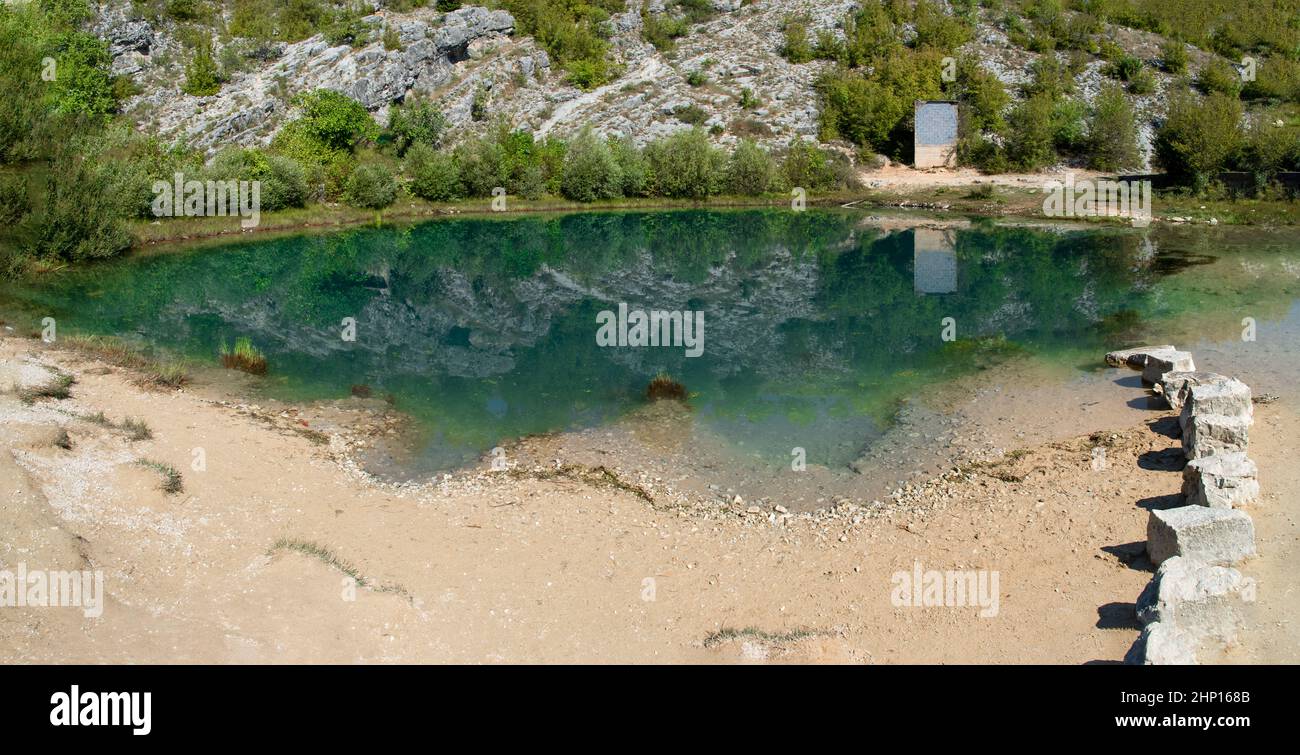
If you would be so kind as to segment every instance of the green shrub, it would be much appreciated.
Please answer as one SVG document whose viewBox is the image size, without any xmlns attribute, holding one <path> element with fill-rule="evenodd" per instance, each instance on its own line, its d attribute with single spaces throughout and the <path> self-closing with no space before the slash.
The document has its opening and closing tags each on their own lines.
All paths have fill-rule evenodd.
<svg viewBox="0 0 1300 755">
<path fill-rule="evenodd" d="M 386 133 L 392 141 L 399 157 L 404 155 L 414 144 L 422 144 L 435 148 L 439 146 L 448 125 L 441 111 L 428 102 L 418 102 L 391 106 L 389 110 L 390 122 Z"/>
<path fill-rule="evenodd" d="M 1095 99 L 1089 112 L 1087 123 L 1087 150 L 1089 167 L 1097 170 L 1116 171 L 1138 168 L 1141 164 L 1137 140 L 1137 128 L 1134 110 L 1121 89 L 1115 85 L 1103 88 Z"/>
<path fill-rule="evenodd" d="M 806 63 L 815 59 L 813 48 L 809 40 L 808 31 L 808 20 L 804 17 L 795 17 L 791 16 L 784 20 L 782 28 L 783 40 L 780 50 L 781 55 L 790 62 L 796 64 Z"/>
<path fill-rule="evenodd" d="M 1201 69 L 1196 78 L 1196 85 L 1204 94 L 1221 93 L 1235 98 L 1239 95 L 1242 85 L 1241 77 L 1236 68 L 1222 58 L 1214 58 Z"/>
<path fill-rule="evenodd" d="M 1242 106 L 1237 98 L 1217 92 L 1198 102 L 1190 95 L 1181 95 L 1172 100 L 1165 122 L 1156 132 L 1155 151 L 1158 161 L 1172 178 L 1199 191 L 1204 189 L 1215 173 L 1222 170 L 1229 157 L 1239 148 L 1242 139 L 1241 126 Z"/>
<path fill-rule="evenodd" d="M 1058 126 L 1054 118 L 1055 105 L 1052 98 L 1045 94 L 1037 94 L 1017 105 L 1010 113 L 1006 149 L 1006 153 L 1011 166 L 1017 170 L 1032 171 L 1053 164 L 1057 158 L 1055 150 Z"/>
<path fill-rule="evenodd" d="M 379 210 L 391 205 L 396 200 L 397 188 L 396 183 L 391 173 L 386 167 L 376 164 L 362 164 L 356 168 L 346 182 L 344 190 L 344 200 L 356 207 Z"/>
<path fill-rule="evenodd" d="M 1186 71 L 1188 60 L 1188 55 L 1184 44 L 1176 40 L 1168 40 L 1162 44 L 1160 62 L 1165 71 L 1171 74 L 1180 75 Z"/>
<path fill-rule="evenodd" d="M 50 86 L 50 100 L 54 113 L 85 116 L 95 119 L 103 119 L 118 109 L 110 69 L 112 60 L 106 43 L 87 33 L 74 31 L 59 35 L 53 43 L 52 56 L 56 61 L 57 76 Z M 34 67 L 30 70 L 35 74 L 40 68 Z"/>
<path fill-rule="evenodd" d="M 1300 62 L 1280 55 L 1274 55 L 1259 61 L 1256 70 L 1256 78 L 1252 81 L 1246 82 L 1242 90 L 1242 97 L 1249 99 L 1271 99 L 1295 102 L 1300 102 Z"/>
<path fill-rule="evenodd" d="M 477 139 L 457 146 L 453 153 L 466 195 L 470 197 L 489 197 L 495 187 L 505 187 L 508 176 L 505 165 L 505 151 L 496 141 L 488 139 Z"/>
<path fill-rule="evenodd" d="M 714 148 L 703 131 L 697 128 L 686 131 L 681 131 L 647 145 L 644 154 L 652 177 L 653 193 L 664 197 L 701 199 L 720 192 L 726 157 L 721 151 Z"/>
<path fill-rule="evenodd" d="M 611 139 L 609 143 L 611 153 L 617 165 L 622 181 L 620 193 L 625 196 L 632 197 L 645 196 L 649 190 L 649 169 L 643 154 L 630 139 L 625 137 L 620 139 Z"/>
<path fill-rule="evenodd" d="M 729 194 L 755 196 L 772 191 L 777 182 L 778 168 L 775 161 L 767 151 L 750 140 L 742 140 L 734 149 L 727 163 L 726 170 L 726 190 Z"/>
<path fill-rule="evenodd" d="M 308 196 L 307 178 L 303 167 L 293 160 L 280 155 L 268 154 L 256 149 L 229 148 L 217 154 L 207 172 L 211 180 L 234 180 L 261 181 L 259 199 L 262 211 L 274 211 L 291 207 L 303 207 Z"/>
<path fill-rule="evenodd" d="M 220 91 L 222 83 L 216 62 L 213 57 L 211 44 L 208 40 L 198 45 L 185 69 L 186 77 L 181 89 L 187 94 L 195 96 L 208 96 L 213 95 Z"/>
<path fill-rule="evenodd" d="M 561 188 L 562 194 L 569 199 L 585 202 L 618 197 L 622 194 L 623 182 L 618 163 L 607 141 L 599 137 L 588 128 L 584 128 L 569 143 L 565 160 Z"/>
<path fill-rule="evenodd" d="M 828 153 L 809 140 L 795 139 L 787 149 L 781 165 L 781 173 L 785 180 L 785 184 L 791 187 L 799 187 L 809 191 L 816 191 L 837 188 L 841 183 L 841 175 Z"/>
<path fill-rule="evenodd" d="M 455 160 L 451 155 L 438 151 L 424 143 L 416 143 L 406 152 L 405 171 L 410 178 L 409 191 L 415 196 L 431 201 L 448 201 L 459 198 L 463 194 L 459 170 Z"/>
<path fill-rule="evenodd" d="M 957 62 L 957 98 L 964 106 L 965 114 L 969 119 L 969 125 L 976 130 L 999 132 L 1005 127 L 1003 111 L 1010 102 L 1010 98 L 1000 80 L 994 75 L 983 69 L 973 58 L 964 57 Z"/>
</svg>

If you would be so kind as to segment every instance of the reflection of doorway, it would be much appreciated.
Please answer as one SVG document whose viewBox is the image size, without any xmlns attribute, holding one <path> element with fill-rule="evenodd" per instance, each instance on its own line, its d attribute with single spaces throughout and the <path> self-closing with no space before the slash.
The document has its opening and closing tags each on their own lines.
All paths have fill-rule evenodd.
<svg viewBox="0 0 1300 755">
<path fill-rule="evenodd" d="M 952 230 L 918 228 L 913 230 L 914 238 L 914 290 L 920 294 L 935 294 L 954 293 L 957 289 L 957 264 L 954 239 Z"/>
</svg>

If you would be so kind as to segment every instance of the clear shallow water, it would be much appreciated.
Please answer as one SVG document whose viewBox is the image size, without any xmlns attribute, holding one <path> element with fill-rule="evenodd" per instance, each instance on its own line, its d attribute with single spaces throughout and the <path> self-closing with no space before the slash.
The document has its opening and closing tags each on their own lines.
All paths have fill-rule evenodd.
<svg viewBox="0 0 1300 755">
<path fill-rule="evenodd" d="M 220 345 L 246 336 L 267 355 L 271 370 L 263 389 L 274 397 L 293 400 L 347 397 L 353 385 L 366 384 L 415 418 L 423 433 L 412 473 L 448 468 L 476 458 L 494 445 L 522 435 L 600 425 L 640 405 L 647 381 L 665 371 L 688 387 L 697 423 L 777 465 L 788 465 L 792 446 L 806 447 L 809 463 L 841 467 L 859 457 L 888 426 L 899 405 L 948 381 L 1031 354 L 1082 371 L 1094 370 L 1107 347 L 1150 339 L 1182 343 L 1239 340 L 1242 316 L 1267 323 L 1284 320 L 1300 296 L 1300 238 L 1295 231 L 1103 228 L 1062 232 L 979 224 L 967 228 L 880 230 L 857 212 L 749 210 L 612 213 L 440 220 L 417 225 L 239 242 L 204 249 L 143 256 L 0 287 L 0 308 L 56 318 L 62 331 L 116 334 L 214 363 Z M 703 355 L 688 359 L 682 347 L 598 347 L 596 314 L 622 302 L 634 309 L 702 310 L 705 322 Z M 346 317 L 357 319 L 355 342 L 340 337 Z M 957 341 L 943 340 L 944 318 L 951 318 Z"/>
</svg>

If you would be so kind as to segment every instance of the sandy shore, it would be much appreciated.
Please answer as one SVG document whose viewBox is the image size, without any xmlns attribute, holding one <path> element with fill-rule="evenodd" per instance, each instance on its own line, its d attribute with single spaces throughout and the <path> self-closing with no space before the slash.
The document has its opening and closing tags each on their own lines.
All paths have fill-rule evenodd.
<svg viewBox="0 0 1300 755">
<path fill-rule="evenodd" d="M 183 390 L 162 392 L 139 387 L 129 372 L 28 339 L 0 338 L 0 533 L 0 568 L 101 570 L 107 597 L 102 616 L 89 619 L 77 608 L 0 608 L 0 660 L 7 662 L 653 662 L 1078 663 L 1119 661 L 1138 634 L 1132 604 L 1151 574 L 1142 552 L 1148 510 L 1179 490 L 1168 412 L 1130 415 L 1106 432 L 1063 438 L 1026 437 L 1026 447 L 919 483 L 880 506 L 790 513 L 667 493 L 618 471 L 607 474 L 561 440 L 548 446 L 560 463 L 491 471 L 489 463 L 420 485 L 380 485 L 358 469 L 353 449 L 394 432 L 395 420 L 374 403 L 355 400 L 303 407 L 246 404 L 201 381 Z M 1262 555 L 1244 569 L 1260 580 L 1260 600 L 1248 638 L 1221 661 L 1295 661 L 1300 654 L 1291 579 L 1297 540 L 1297 470 L 1286 460 L 1298 434 L 1294 414 L 1278 405 L 1260 405 L 1251 445 L 1266 493 L 1254 510 Z M 891 599 L 897 574 L 918 565 L 923 569 L 998 572 L 997 616 L 980 617 L 981 606 L 899 607 Z M 70 397 L 23 403 L 8 387 L 45 381 L 57 372 L 75 377 Z M 153 437 L 133 441 L 125 431 L 84 419 L 99 411 L 111 422 L 140 417 Z M 136 462 L 143 459 L 170 465 L 181 473 L 183 490 L 166 494 L 157 471 Z M 1095 469 L 1093 448 L 1105 447 L 1105 466 Z"/>
</svg>

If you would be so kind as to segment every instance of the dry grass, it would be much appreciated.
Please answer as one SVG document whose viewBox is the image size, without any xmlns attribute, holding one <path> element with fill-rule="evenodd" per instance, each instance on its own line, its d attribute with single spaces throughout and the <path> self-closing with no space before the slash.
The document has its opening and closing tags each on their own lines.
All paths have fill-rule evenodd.
<svg viewBox="0 0 1300 755">
<path fill-rule="evenodd" d="M 183 362 L 174 360 L 160 360 L 149 355 L 142 349 L 118 337 L 97 335 L 81 336 L 61 337 L 57 344 L 95 357 L 112 365 L 133 370 L 139 373 L 137 383 L 143 386 L 172 389 L 180 388 L 191 380 Z"/>
<path fill-rule="evenodd" d="M 22 403 L 30 405 L 41 399 L 53 399 L 57 400 L 68 399 L 71 395 L 70 388 L 75 382 L 75 377 L 66 374 L 56 376 L 44 383 L 37 385 L 19 386 L 14 389 L 17 396 Z"/>
<path fill-rule="evenodd" d="M 183 485 L 181 473 L 169 464 L 146 459 L 141 459 L 137 463 L 153 470 L 159 474 L 162 479 L 161 490 L 169 495 L 183 492 Z"/>
</svg>

